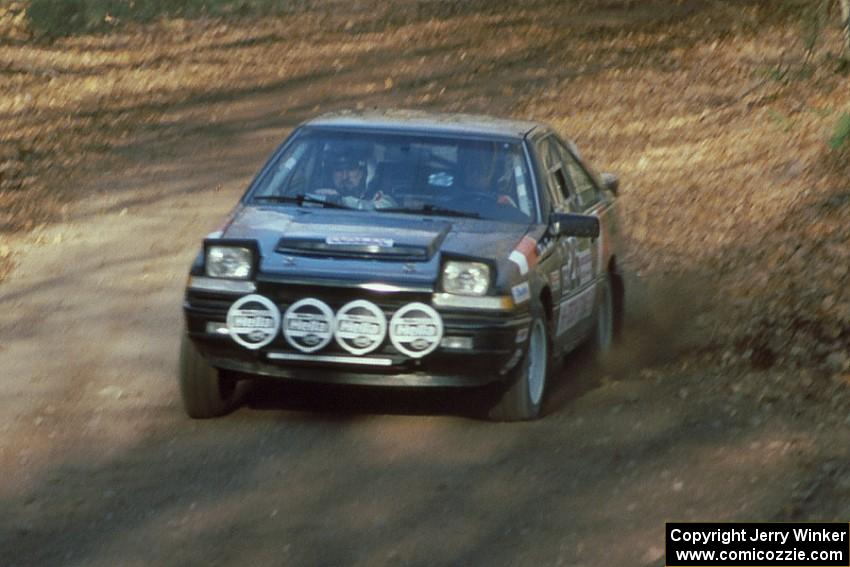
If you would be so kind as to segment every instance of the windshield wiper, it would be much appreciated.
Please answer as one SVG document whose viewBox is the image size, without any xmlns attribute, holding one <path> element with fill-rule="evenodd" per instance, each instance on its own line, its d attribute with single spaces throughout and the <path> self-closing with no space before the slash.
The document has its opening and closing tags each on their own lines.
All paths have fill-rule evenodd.
<svg viewBox="0 0 850 567">
<path fill-rule="evenodd" d="M 353 209 L 343 204 L 318 197 L 305 194 L 298 194 L 293 196 L 275 195 L 265 195 L 252 197 L 254 200 L 278 203 L 295 203 L 300 206 L 306 203 L 321 205 L 326 208 L 345 209 Z"/>
<path fill-rule="evenodd" d="M 481 218 L 480 214 L 468 211 L 463 211 L 435 205 L 428 204 L 418 208 L 405 208 L 401 207 L 391 208 L 376 208 L 377 211 L 384 212 L 411 213 L 416 214 L 440 216 L 447 216 L 469 218 Z"/>
</svg>

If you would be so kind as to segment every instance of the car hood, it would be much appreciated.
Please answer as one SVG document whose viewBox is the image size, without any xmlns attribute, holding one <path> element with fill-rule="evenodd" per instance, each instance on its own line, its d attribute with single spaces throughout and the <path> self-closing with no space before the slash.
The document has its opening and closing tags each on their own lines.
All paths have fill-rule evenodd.
<svg viewBox="0 0 850 567">
<path fill-rule="evenodd" d="M 425 286 L 432 287 L 438 277 L 443 255 L 486 259 L 498 264 L 504 263 L 517 243 L 528 230 L 530 225 L 474 219 L 336 210 L 307 207 L 261 207 L 245 206 L 238 211 L 224 233 L 223 238 L 252 239 L 258 242 L 261 254 L 260 273 L 265 276 L 292 278 L 312 278 Z"/>
</svg>

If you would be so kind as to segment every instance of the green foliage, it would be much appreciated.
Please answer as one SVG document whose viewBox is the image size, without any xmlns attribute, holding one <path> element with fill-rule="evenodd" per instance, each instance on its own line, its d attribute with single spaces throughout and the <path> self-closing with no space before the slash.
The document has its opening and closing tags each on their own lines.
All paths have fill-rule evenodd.
<svg viewBox="0 0 850 567">
<path fill-rule="evenodd" d="M 840 116 L 835 128 L 834 133 L 830 141 L 830 147 L 835 150 L 840 149 L 845 147 L 850 149 L 850 112 L 845 112 Z"/>
<path fill-rule="evenodd" d="M 50 38 L 54 38 L 95 31 L 101 31 L 128 23 L 146 23 L 159 18 L 195 18 L 205 16 L 221 17 L 258 15 L 285 12 L 304 7 L 308 0 L 94 0 L 30 0 L 27 10 L 27 16 L 31 27 L 36 34 Z"/>
<path fill-rule="evenodd" d="M 787 132 L 791 131 L 794 125 L 793 121 L 788 118 L 785 114 L 775 110 L 771 108 L 767 108 L 767 116 L 775 125 L 783 130 L 783 132 Z"/>
<path fill-rule="evenodd" d="M 27 10 L 27 16 L 32 25 L 47 36 L 62 36 L 70 34 L 84 25 L 85 7 L 85 0 L 63 0 L 59 1 L 51 0 L 32 0 Z"/>
</svg>

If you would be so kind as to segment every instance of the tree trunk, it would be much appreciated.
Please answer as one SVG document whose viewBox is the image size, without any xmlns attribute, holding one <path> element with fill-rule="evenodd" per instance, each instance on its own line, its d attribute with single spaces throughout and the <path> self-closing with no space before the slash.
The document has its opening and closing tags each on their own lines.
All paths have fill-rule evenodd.
<svg viewBox="0 0 850 567">
<path fill-rule="evenodd" d="M 839 0 L 841 11 L 842 24 L 845 44 L 845 55 L 850 59 L 850 0 Z"/>
</svg>

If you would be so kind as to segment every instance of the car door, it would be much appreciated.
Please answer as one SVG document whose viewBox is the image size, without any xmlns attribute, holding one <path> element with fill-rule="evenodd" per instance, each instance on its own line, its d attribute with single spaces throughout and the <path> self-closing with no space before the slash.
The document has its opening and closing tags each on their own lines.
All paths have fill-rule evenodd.
<svg viewBox="0 0 850 567">
<path fill-rule="evenodd" d="M 581 318 L 576 324 L 584 336 L 591 330 L 593 321 L 591 317 L 595 300 L 596 288 L 600 280 L 605 276 L 607 268 L 604 264 L 607 256 L 605 247 L 607 245 L 604 227 L 598 238 L 583 238 L 575 239 L 576 293 L 579 298 Z M 567 181 L 574 196 L 578 212 L 599 218 L 601 227 L 610 226 L 610 203 L 606 198 L 590 171 L 581 160 L 574 146 L 557 139 L 556 141 L 567 176 Z"/>
<path fill-rule="evenodd" d="M 587 316 L 581 282 L 579 278 L 578 263 L 584 240 L 573 237 L 557 236 L 555 244 L 558 252 L 558 262 L 548 274 L 553 300 L 554 321 L 554 337 L 559 350 L 569 350 L 583 339 L 584 333 L 581 323 Z M 549 134 L 540 141 L 538 145 L 541 161 L 546 173 L 546 181 L 553 212 L 576 212 L 580 209 L 577 195 L 570 188 L 566 166 L 562 158 L 558 140 L 554 135 Z"/>
</svg>

